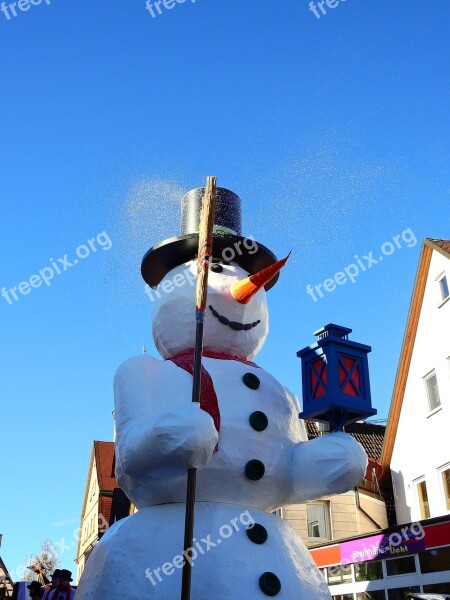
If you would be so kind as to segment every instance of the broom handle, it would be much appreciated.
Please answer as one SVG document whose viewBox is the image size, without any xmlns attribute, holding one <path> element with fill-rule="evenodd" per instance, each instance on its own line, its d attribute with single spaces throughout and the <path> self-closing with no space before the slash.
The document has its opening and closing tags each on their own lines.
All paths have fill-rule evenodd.
<svg viewBox="0 0 450 600">
<path fill-rule="evenodd" d="M 192 402 L 200 403 L 203 342 L 203 336 L 208 280 L 209 259 L 212 253 L 212 241 L 216 195 L 216 177 L 208 177 L 203 202 L 200 220 L 198 256 L 198 273 L 196 291 L 196 334 L 194 358 L 193 384 L 192 393 Z M 181 600 L 190 600 L 191 592 L 192 565 L 190 561 L 186 560 L 187 552 L 192 547 L 193 541 L 195 496 L 197 468 L 188 469 L 186 500 L 185 526 L 184 537 L 184 562 L 182 574 L 182 581 Z"/>
</svg>

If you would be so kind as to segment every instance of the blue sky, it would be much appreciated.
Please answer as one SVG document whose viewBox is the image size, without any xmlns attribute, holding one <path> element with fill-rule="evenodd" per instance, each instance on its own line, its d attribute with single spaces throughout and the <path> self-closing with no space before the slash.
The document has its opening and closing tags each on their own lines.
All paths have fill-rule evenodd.
<svg viewBox="0 0 450 600">
<path fill-rule="evenodd" d="M 430 3 L 346 0 L 317 20 L 305 0 L 199 0 L 178 5 L 153 19 L 142 0 L 122 2 L 52 0 L 9 18 L 0 12 L 2 111 L 0 150 L 1 245 L 2 253 L 0 287 L 12 288 L 50 265 L 49 259 L 74 258 L 76 248 L 104 232 L 113 245 L 105 251 L 99 244 L 85 259 L 10 304 L 0 296 L 2 389 L 0 450 L 4 467 L 0 509 L 1 556 L 14 574 L 26 556 L 36 552 L 45 538 L 66 542 L 62 566 L 74 569 L 74 532 L 79 520 L 93 439 L 112 440 L 112 381 L 117 365 L 146 345 L 153 355 L 149 302 L 138 274 L 141 256 L 152 244 L 178 233 L 178 199 L 185 190 L 202 185 L 207 175 L 218 175 L 220 184 L 237 192 L 243 200 L 243 230 L 282 256 L 292 249 L 292 257 L 270 295 L 271 333 L 258 361 L 299 395 L 301 387 L 297 350 L 313 341 L 312 331 L 331 321 L 354 328 L 353 339 L 373 346 L 370 362 L 373 403 L 386 418 L 422 237 L 449 237 L 448 121 L 449 3 L 445 0 Z M 381 245 L 410 229 L 419 243 L 400 247 L 378 264 L 315 302 L 306 292 L 306 284 L 317 285 L 371 251 L 379 258 Z"/>
</svg>

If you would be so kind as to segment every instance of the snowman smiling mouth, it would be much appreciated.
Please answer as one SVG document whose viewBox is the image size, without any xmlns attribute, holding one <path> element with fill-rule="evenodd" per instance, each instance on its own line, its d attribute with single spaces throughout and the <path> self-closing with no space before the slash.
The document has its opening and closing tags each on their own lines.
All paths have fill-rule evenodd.
<svg viewBox="0 0 450 600">
<path fill-rule="evenodd" d="M 228 326 L 232 329 L 237 331 L 241 331 L 243 330 L 247 331 L 257 326 L 261 322 L 260 320 L 254 321 L 256 322 L 246 324 L 240 323 L 236 321 L 231 321 L 226 317 L 221 315 L 214 309 L 212 305 L 209 305 L 209 308 L 213 315 L 223 324 Z"/>
</svg>

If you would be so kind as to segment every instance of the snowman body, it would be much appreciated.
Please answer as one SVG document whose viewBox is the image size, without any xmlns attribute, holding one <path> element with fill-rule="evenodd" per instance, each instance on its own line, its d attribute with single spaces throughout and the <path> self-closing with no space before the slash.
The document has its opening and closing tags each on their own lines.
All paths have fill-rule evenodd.
<svg viewBox="0 0 450 600">
<path fill-rule="evenodd" d="M 155 307 L 153 326 L 155 342 L 165 360 L 161 361 L 145 355 L 128 360 L 118 370 L 115 381 L 116 428 L 116 479 L 139 511 L 110 528 L 96 547 L 88 561 L 77 592 L 78 600 L 136 600 L 143 597 L 164 600 L 175 600 L 180 594 L 187 468 L 198 468 L 196 495 L 192 582 L 192 600 L 226 600 L 255 599 L 273 596 L 287 600 L 324 600 L 330 598 L 327 587 L 301 540 L 282 519 L 271 513 L 280 507 L 346 491 L 362 481 L 367 459 L 361 445 L 344 433 L 330 434 L 308 442 L 299 415 L 298 400 L 272 376 L 249 361 L 262 345 L 269 329 L 264 290 L 259 291 L 252 302 L 243 307 L 234 302 L 229 292 L 232 283 L 247 275 L 238 265 L 230 265 L 219 275 L 211 274 L 208 292 L 209 314 L 205 325 L 205 350 L 216 353 L 214 358 L 204 357 L 203 363 L 217 402 L 221 425 L 203 406 L 191 403 L 192 376 L 176 364 L 176 356 L 192 348 L 194 328 L 183 315 L 193 314 L 193 291 L 182 287 Z M 216 315 L 226 315 L 229 321 L 257 324 L 243 331 L 236 331 L 218 319 Z M 193 263 L 183 266 L 194 270 Z"/>
<path fill-rule="evenodd" d="M 283 586 L 277 597 L 292 600 L 329 600 L 330 596 L 324 580 L 312 562 L 308 551 L 290 527 L 280 518 L 259 509 L 230 504 L 197 502 L 195 512 L 195 542 L 189 556 L 192 563 L 192 600 L 252 600 L 266 597 L 259 587 L 259 579 L 262 573 L 272 572 L 278 575 Z M 147 598 L 158 600 L 176 600 L 180 599 L 182 552 L 185 508 L 180 502 L 142 508 L 134 515 L 118 522 L 107 531 L 90 556 L 77 593 L 77 598 L 141 600 Z M 268 531 L 268 540 L 262 544 L 251 542 L 246 533 L 247 514 Z"/>
</svg>

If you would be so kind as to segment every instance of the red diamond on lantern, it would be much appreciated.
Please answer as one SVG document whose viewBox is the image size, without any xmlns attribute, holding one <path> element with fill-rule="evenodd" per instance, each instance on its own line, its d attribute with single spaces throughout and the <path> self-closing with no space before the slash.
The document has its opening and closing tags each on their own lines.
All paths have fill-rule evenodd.
<svg viewBox="0 0 450 600">
<path fill-rule="evenodd" d="M 323 359 L 319 359 L 311 363 L 310 377 L 311 393 L 312 398 L 319 398 L 325 395 L 326 391 L 327 383 L 327 368 L 326 363 Z"/>
<path fill-rule="evenodd" d="M 340 386 L 344 394 L 350 395 L 356 397 L 360 395 L 360 377 L 358 361 L 352 358 L 341 356 L 339 359 L 339 380 Z"/>
</svg>

